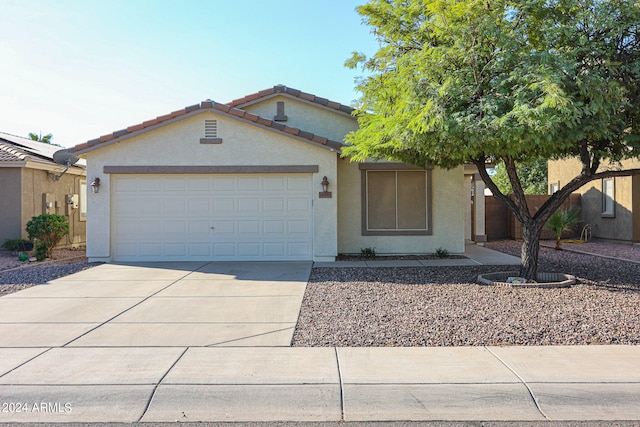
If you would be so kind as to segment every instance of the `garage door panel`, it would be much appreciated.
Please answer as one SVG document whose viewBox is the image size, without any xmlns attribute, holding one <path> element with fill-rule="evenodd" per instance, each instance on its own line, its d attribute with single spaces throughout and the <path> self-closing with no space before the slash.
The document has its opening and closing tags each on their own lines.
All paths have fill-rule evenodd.
<svg viewBox="0 0 640 427">
<path fill-rule="evenodd" d="M 188 248 L 188 255 L 191 257 L 210 257 L 213 255 L 211 249 L 212 244 L 208 243 L 189 243 Z"/>
<path fill-rule="evenodd" d="M 258 235 L 260 232 L 260 221 L 256 220 L 240 220 L 237 222 L 238 226 L 238 234 L 243 235 L 251 234 L 252 235 Z"/>
<path fill-rule="evenodd" d="M 263 199 L 263 212 L 276 213 L 285 213 L 285 198 L 279 198 L 273 199 Z"/>
<path fill-rule="evenodd" d="M 272 235 L 282 235 L 285 231 L 285 222 L 281 220 L 277 221 L 264 221 L 263 226 L 264 234 L 267 235 L 271 234 Z"/>
<path fill-rule="evenodd" d="M 308 199 L 288 199 L 287 208 L 288 213 L 307 213 L 311 211 L 311 205 Z"/>
<path fill-rule="evenodd" d="M 275 242 L 271 243 L 264 243 L 264 253 L 265 257 L 284 257 L 286 254 L 286 243 L 282 242 Z"/>
<path fill-rule="evenodd" d="M 228 192 L 235 192 L 236 188 L 235 186 L 236 182 L 235 178 L 231 177 L 224 177 L 218 176 L 213 178 L 213 190 L 223 192 L 227 191 Z"/>
<path fill-rule="evenodd" d="M 310 191 L 311 180 L 306 177 L 300 176 L 290 176 L 286 178 L 287 186 L 287 190 L 292 191 L 301 191 L 303 192 Z"/>
<path fill-rule="evenodd" d="M 213 253 L 214 257 L 219 258 L 223 258 L 227 257 L 232 258 L 236 257 L 236 243 L 213 243 Z"/>
<path fill-rule="evenodd" d="M 232 215 L 235 211 L 235 199 L 225 198 L 215 198 L 213 201 L 213 213 L 217 215 L 231 214 Z"/>
<path fill-rule="evenodd" d="M 263 191 L 274 191 L 281 192 L 285 190 L 285 177 L 265 177 L 263 180 Z"/>
<path fill-rule="evenodd" d="M 260 190 L 260 177 L 254 176 L 249 177 L 242 177 L 238 178 L 238 191 L 242 192 L 245 191 L 256 191 Z"/>
<path fill-rule="evenodd" d="M 183 192 L 187 189 L 187 184 L 186 182 L 187 178 L 183 177 L 173 177 L 169 178 L 164 178 L 163 183 L 164 181 L 163 190 L 167 192 Z"/>
<path fill-rule="evenodd" d="M 142 175 L 112 175 L 112 238 L 113 258 L 118 261 L 209 260 L 306 260 L 312 257 L 312 231 L 311 175 L 254 175 L 190 175 L 180 176 Z"/>
<path fill-rule="evenodd" d="M 287 252 L 289 256 L 296 257 L 311 257 L 311 245 L 307 242 L 290 242 L 287 246 L 288 251 Z"/>
<path fill-rule="evenodd" d="M 242 198 L 238 200 L 238 205 L 237 209 L 239 214 L 243 214 L 254 215 L 260 212 L 260 200 L 257 198 Z"/>
<path fill-rule="evenodd" d="M 195 192 L 206 192 L 210 191 L 212 187 L 211 184 L 211 179 L 208 177 L 193 177 L 187 181 L 188 191 Z"/>
<path fill-rule="evenodd" d="M 244 243 L 240 242 L 242 243 L 238 243 L 238 256 L 241 258 L 252 258 L 261 256 L 260 249 L 260 243 Z"/>
<path fill-rule="evenodd" d="M 213 221 L 214 230 L 213 230 L 215 234 L 220 234 L 235 235 L 236 233 L 235 224 L 236 226 L 236 221 L 229 220 L 225 221 Z"/>
<path fill-rule="evenodd" d="M 310 230 L 310 223 L 307 221 L 288 221 L 287 223 L 288 233 L 293 234 L 302 234 L 304 235 L 309 234 Z"/>
<path fill-rule="evenodd" d="M 188 215 L 208 215 L 211 211 L 211 206 L 210 199 L 206 198 L 200 198 L 196 199 L 192 198 L 188 200 Z"/>
<path fill-rule="evenodd" d="M 138 245 L 139 249 L 139 253 L 142 258 L 147 257 L 160 257 L 162 254 L 162 243 L 139 243 Z"/>
</svg>

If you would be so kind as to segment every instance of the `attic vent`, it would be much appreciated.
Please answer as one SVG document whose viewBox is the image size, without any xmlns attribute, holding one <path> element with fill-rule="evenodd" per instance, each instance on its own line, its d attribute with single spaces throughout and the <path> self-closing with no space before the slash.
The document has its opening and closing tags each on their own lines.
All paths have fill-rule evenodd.
<svg viewBox="0 0 640 427">
<path fill-rule="evenodd" d="M 217 138 L 217 120 L 205 120 L 205 132 L 204 137 L 207 138 Z"/>
</svg>

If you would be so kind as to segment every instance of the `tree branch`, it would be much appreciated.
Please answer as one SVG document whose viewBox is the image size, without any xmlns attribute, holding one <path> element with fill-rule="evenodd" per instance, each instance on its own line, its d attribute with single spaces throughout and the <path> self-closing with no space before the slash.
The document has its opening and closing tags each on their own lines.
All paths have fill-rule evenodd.
<svg viewBox="0 0 640 427">
<path fill-rule="evenodd" d="M 518 216 L 518 208 L 514 201 L 510 198 L 502 193 L 498 187 L 488 174 L 486 167 L 486 159 L 482 158 L 473 160 L 474 164 L 478 170 L 480 176 L 486 185 L 490 190 L 495 198 L 506 206 L 514 215 Z"/>
<path fill-rule="evenodd" d="M 531 218 L 525 194 L 522 188 L 520 180 L 517 174 L 517 171 L 514 159 L 510 156 L 505 156 L 503 160 L 505 165 L 505 168 L 513 190 L 515 199 L 515 203 L 518 208 L 521 217 L 517 217 L 523 223 Z"/>
</svg>

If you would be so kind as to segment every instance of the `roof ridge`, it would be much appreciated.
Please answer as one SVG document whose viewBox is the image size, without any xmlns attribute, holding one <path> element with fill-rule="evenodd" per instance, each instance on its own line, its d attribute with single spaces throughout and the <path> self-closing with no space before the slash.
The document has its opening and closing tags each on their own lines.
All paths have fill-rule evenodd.
<svg viewBox="0 0 640 427">
<path fill-rule="evenodd" d="M 240 106 L 251 102 L 277 94 L 285 94 L 318 104 L 328 108 L 343 112 L 351 115 L 356 109 L 340 103 L 316 96 L 316 95 L 300 91 L 300 90 L 288 87 L 285 85 L 279 84 L 270 88 L 259 91 L 231 101 L 226 104 L 235 107 Z"/>
<path fill-rule="evenodd" d="M 157 125 L 170 121 L 194 112 L 210 110 L 217 111 L 232 117 L 236 118 L 267 128 L 273 129 L 282 133 L 295 136 L 299 138 L 306 139 L 311 142 L 326 146 L 332 150 L 340 151 L 343 144 L 298 128 L 291 127 L 275 121 L 246 111 L 229 105 L 215 102 L 210 99 L 208 99 L 198 104 L 192 105 L 155 118 L 102 136 L 77 145 L 68 149 L 71 152 L 76 152 L 88 149 L 92 147 L 118 140 L 118 139 Z"/>
</svg>

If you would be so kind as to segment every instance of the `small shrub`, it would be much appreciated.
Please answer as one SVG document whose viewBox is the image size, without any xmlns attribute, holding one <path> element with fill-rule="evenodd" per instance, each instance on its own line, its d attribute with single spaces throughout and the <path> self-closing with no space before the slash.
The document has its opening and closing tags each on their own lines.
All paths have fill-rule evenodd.
<svg viewBox="0 0 640 427">
<path fill-rule="evenodd" d="M 19 238 L 14 239 L 8 239 L 2 244 L 2 248 L 3 248 L 15 253 L 20 252 L 29 251 L 33 249 L 33 245 L 31 241 Z"/>
<path fill-rule="evenodd" d="M 361 256 L 366 257 L 375 257 L 376 255 L 376 253 L 375 248 L 362 248 L 361 251 Z"/>
<path fill-rule="evenodd" d="M 43 241 L 37 241 L 35 245 L 35 249 L 34 253 L 37 260 L 38 261 L 42 261 L 46 259 L 48 255 L 48 249 L 46 243 Z"/>
<path fill-rule="evenodd" d="M 553 213 L 546 224 L 547 228 L 553 231 L 556 237 L 556 243 L 555 250 L 561 250 L 561 241 L 562 233 L 566 231 L 571 231 L 574 225 L 580 221 L 580 211 L 577 207 L 572 209 L 557 210 Z"/>
<path fill-rule="evenodd" d="M 36 257 L 38 257 L 38 248 L 45 251 L 44 258 L 49 257 L 53 248 L 69 231 L 69 225 L 66 217 L 61 215 L 53 214 L 42 214 L 27 221 L 26 230 L 30 239 L 38 240 L 35 246 L 36 250 Z"/>
<path fill-rule="evenodd" d="M 435 252 L 437 257 L 442 258 L 446 258 L 449 256 L 449 252 L 447 249 L 440 247 L 438 248 L 437 248 Z"/>
</svg>

